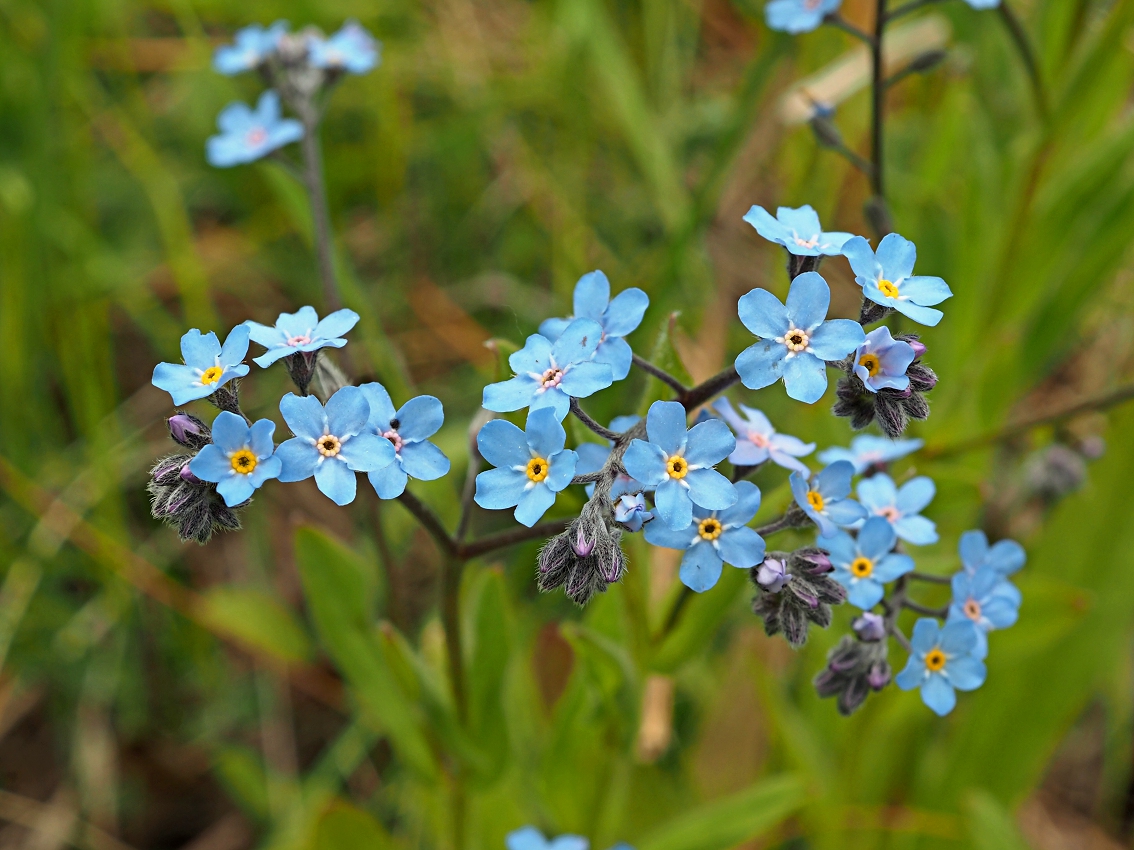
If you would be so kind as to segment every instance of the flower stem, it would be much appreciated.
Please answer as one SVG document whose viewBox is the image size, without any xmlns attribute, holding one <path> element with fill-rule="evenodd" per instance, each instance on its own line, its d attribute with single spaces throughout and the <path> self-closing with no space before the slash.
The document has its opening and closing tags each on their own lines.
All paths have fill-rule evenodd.
<svg viewBox="0 0 1134 850">
<path fill-rule="evenodd" d="M 613 431 L 601 425 L 582 409 L 577 399 L 572 397 L 570 401 L 570 410 L 584 425 L 598 435 L 608 440 L 615 440 L 620 436 L 619 432 Z"/>
<path fill-rule="evenodd" d="M 654 364 L 634 353 L 632 359 L 633 364 L 657 378 L 680 394 L 688 392 L 688 388 L 678 379 Z"/>
<path fill-rule="evenodd" d="M 907 14 L 915 11 L 921 8 L 941 2 L 945 0 L 910 0 L 910 1 L 888 13 L 886 17 L 887 22 L 892 21 Z"/>
<path fill-rule="evenodd" d="M 933 608 L 922 605 L 906 598 L 900 599 L 900 606 L 902 607 L 924 615 L 944 619 L 948 614 L 948 606 L 942 606 L 938 608 Z"/>
<path fill-rule="evenodd" d="M 740 377 L 735 368 L 731 366 L 678 396 L 678 401 L 689 411 L 699 406 L 740 381 Z"/>
<path fill-rule="evenodd" d="M 308 194 L 311 210 L 319 273 L 322 285 L 325 309 L 328 313 L 340 309 L 342 305 L 334 264 L 333 249 L 333 240 L 331 232 L 319 133 L 318 113 L 314 106 L 309 105 L 300 112 L 304 128 L 304 134 L 301 141 L 303 164 L 302 177 Z"/>
<path fill-rule="evenodd" d="M 874 195 L 882 201 L 885 196 L 884 190 L 883 153 L 884 106 L 886 87 L 883 78 L 883 39 L 887 18 L 887 0 L 877 0 L 874 36 L 870 45 L 872 60 L 872 81 L 871 85 L 872 103 L 872 139 L 870 179 Z"/>
<path fill-rule="evenodd" d="M 842 30 L 857 38 L 867 44 L 872 46 L 874 42 L 874 38 L 868 33 L 855 26 L 846 20 L 837 12 L 834 12 L 829 14 L 824 18 L 823 23 Z"/>
<path fill-rule="evenodd" d="M 938 584 L 951 584 L 951 577 L 935 575 L 917 572 L 907 573 L 907 577 L 912 580 L 925 581 L 923 582 Z"/>
<path fill-rule="evenodd" d="M 463 544 L 458 544 L 457 551 L 460 558 L 467 560 L 502 548 L 536 539 L 550 537 L 563 531 L 569 523 L 569 519 L 560 519 L 537 524 L 531 527 L 522 526 L 486 536 Z"/>
</svg>

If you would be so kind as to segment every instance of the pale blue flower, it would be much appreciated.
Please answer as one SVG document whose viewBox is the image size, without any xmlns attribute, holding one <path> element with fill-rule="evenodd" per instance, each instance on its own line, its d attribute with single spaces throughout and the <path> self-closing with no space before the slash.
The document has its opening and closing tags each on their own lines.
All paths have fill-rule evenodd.
<svg viewBox="0 0 1134 850">
<path fill-rule="evenodd" d="M 883 237 L 876 254 L 864 237 L 854 237 L 843 246 L 843 254 L 847 257 L 866 298 L 876 303 L 893 309 L 924 325 L 936 326 L 944 314 L 932 307 L 953 296 L 943 278 L 930 276 L 916 276 L 912 274 L 916 259 L 916 246 L 895 232 Z"/>
<path fill-rule="evenodd" d="M 409 478 L 426 481 L 435 480 L 447 474 L 450 468 L 450 461 L 442 451 L 428 439 L 440 429 L 444 421 L 443 404 L 434 396 L 419 396 L 411 399 L 396 411 L 387 390 L 380 383 L 369 383 L 359 386 L 370 406 L 366 430 L 389 441 L 395 449 L 395 462 L 383 468 L 368 473 L 368 479 L 381 499 L 391 499 L 400 496 L 405 489 Z"/>
<path fill-rule="evenodd" d="M 533 826 L 526 826 L 508 834 L 505 839 L 507 850 L 588 850 L 589 843 L 586 838 L 574 835 L 562 835 L 550 840 L 544 837 L 540 831 Z"/>
<path fill-rule="evenodd" d="M 640 492 L 632 494 L 622 494 L 614 503 L 614 512 L 615 520 L 627 527 L 630 531 L 635 532 L 641 530 L 643 524 L 653 518 L 653 512 L 649 510 L 644 495 Z"/>
<path fill-rule="evenodd" d="M 217 491 L 229 507 L 237 506 L 248 500 L 265 481 L 280 476 L 282 463 L 279 458 L 274 456 L 275 448 L 273 438 L 275 423 L 264 418 L 249 426 L 242 417 L 228 411 L 221 411 L 212 424 L 212 443 L 203 447 L 189 463 L 189 471 L 199 479 L 217 484 Z"/>
<path fill-rule="evenodd" d="M 338 32 L 327 38 L 309 36 L 307 40 L 309 61 L 312 66 L 326 69 L 341 70 L 356 74 L 363 74 L 375 68 L 380 62 L 381 44 L 374 39 L 366 29 L 354 21 L 348 21 Z"/>
<path fill-rule="evenodd" d="M 273 326 L 266 326 L 249 320 L 244 323 L 249 329 L 251 340 L 267 348 L 267 352 L 253 359 L 260 367 L 266 367 L 284 357 L 301 352 L 313 352 L 326 347 L 341 348 L 348 342 L 341 337 L 354 327 L 359 319 L 358 314 L 348 309 L 341 309 L 320 320 L 313 307 L 305 306 L 295 313 L 281 313 Z"/>
<path fill-rule="evenodd" d="M 229 167 L 258 160 L 273 151 L 302 138 L 304 129 L 299 121 L 281 117 L 279 97 L 275 91 L 267 90 L 261 96 L 254 111 L 242 102 L 233 102 L 218 115 L 217 123 L 221 134 L 210 137 L 206 144 L 207 161 L 215 167 Z"/>
<path fill-rule="evenodd" d="M 180 406 L 190 401 L 207 397 L 231 380 L 247 375 L 249 367 L 242 362 L 248 350 L 249 332 L 247 327 L 239 325 L 231 330 L 222 348 L 215 333 L 202 334 L 197 328 L 189 331 L 181 338 L 181 350 L 185 365 L 162 362 L 155 367 L 152 378 L 153 385 L 171 394 L 174 405 Z"/>
<path fill-rule="evenodd" d="M 974 9 L 979 10 L 983 10 L 995 8 L 1000 5 L 1001 0 L 964 0 L 968 5 Z"/>
<path fill-rule="evenodd" d="M 866 517 L 866 511 L 859 503 L 848 497 L 851 491 L 851 481 L 854 469 L 848 461 L 835 461 L 813 477 L 810 483 L 801 472 L 793 472 L 788 480 L 796 503 L 816 524 L 822 537 L 830 537 L 838 533 L 838 526 L 849 527 Z"/>
<path fill-rule="evenodd" d="M 815 443 L 805 443 L 798 438 L 777 432 L 768 419 L 761 411 L 739 404 L 745 418 L 737 414 L 726 397 L 720 397 L 712 406 L 731 427 L 737 436 L 737 446 L 728 459 L 735 466 L 757 466 L 769 460 L 784 468 L 809 474 L 809 468 L 796 458 L 810 454 L 815 448 Z"/>
<path fill-rule="evenodd" d="M 1007 576 L 1016 572 L 1024 566 L 1027 557 L 1022 546 L 1014 540 L 1008 539 L 1001 540 L 990 547 L 985 532 L 978 530 L 971 530 L 962 534 L 959 543 L 959 553 L 966 572 L 972 574 L 985 566 L 1002 576 Z"/>
<path fill-rule="evenodd" d="M 870 515 L 881 517 L 890 523 L 899 538 L 914 545 L 927 545 L 937 542 L 938 536 L 934 522 L 919 515 L 935 496 L 935 484 L 930 478 L 923 476 L 913 478 L 897 488 L 892 478 L 884 473 L 878 473 L 871 477 L 863 479 L 858 483 L 857 492 L 859 500 Z"/>
<path fill-rule="evenodd" d="M 891 525 L 880 517 L 872 517 L 863 524 L 856 539 L 841 531 L 822 541 L 822 546 L 828 550 L 831 563 L 835 568 L 831 577 L 848 589 L 848 602 L 864 610 L 872 609 L 884 596 L 884 585 L 914 570 L 914 562 L 908 555 L 893 553 L 897 538 Z"/>
<path fill-rule="evenodd" d="M 976 627 L 978 640 L 973 651 L 975 657 L 983 659 L 987 656 L 988 648 L 987 635 L 990 631 L 1009 627 L 1016 622 L 1022 597 L 1018 588 L 993 569 L 984 566 L 973 573 L 961 571 L 954 575 L 952 581 L 953 598 L 950 605 L 947 622 L 971 623 Z"/>
<path fill-rule="evenodd" d="M 952 622 L 941 628 L 935 620 L 923 618 L 916 622 L 911 640 L 912 652 L 906 667 L 895 678 L 896 685 L 903 690 L 920 689 L 923 702 L 939 716 L 944 716 L 954 708 L 956 701 L 954 689 L 969 691 L 980 687 L 987 677 L 984 662 L 973 655 L 978 640 L 977 631 L 970 623 Z"/>
<path fill-rule="evenodd" d="M 854 235 L 844 232 L 823 232 L 818 215 L 809 204 L 798 208 L 778 207 L 775 219 L 761 206 L 753 205 L 743 219 L 755 228 L 760 235 L 767 240 L 783 246 L 792 254 L 799 256 L 840 256 L 843 244 Z"/>
<path fill-rule="evenodd" d="M 873 468 L 881 468 L 920 449 L 924 444 L 924 440 L 916 439 L 892 440 L 888 438 L 871 435 L 861 435 L 852 439 L 850 448 L 832 447 L 824 450 L 817 455 L 821 463 L 829 464 L 842 460 L 852 463 L 856 474 L 862 474 Z"/>
<path fill-rule="evenodd" d="M 255 69 L 265 62 L 276 51 L 280 38 L 287 32 L 288 24 L 283 21 L 278 21 L 267 28 L 254 24 L 237 31 L 234 37 L 234 44 L 219 46 L 214 53 L 213 68 L 221 74 L 232 75 Z"/>
<path fill-rule="evenodd" d="M 869 392 L 875 393 L 882 388 L 906 390 L 911 382 L 905 371 L 916 357 L 915 349 L 907 342 L 893 339 L 888 327 L 882 326 L 868 333 L 864 342 L 856 351 L 854 357 L 854 372 Z"/>
<path fill-rule="evenodd" d="M 825 16 L 838 10 L 842 0 L 772 0 L 765 7 L 766 22 L 770 29 L 796 34 L 814 30 L 821 25 Z"/>
</svg>

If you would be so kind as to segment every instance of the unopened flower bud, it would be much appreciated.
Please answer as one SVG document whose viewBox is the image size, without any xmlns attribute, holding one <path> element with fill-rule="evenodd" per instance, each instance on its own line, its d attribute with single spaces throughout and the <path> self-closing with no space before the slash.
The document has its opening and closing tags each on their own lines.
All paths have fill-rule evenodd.
<svg viewBox="0 0 1134 850">
<path fill-rule="evenodd" d="M 209 428 L 203 421 L 192 415 L 182 412 L 178 412 L 167 420 L 167 425 L 173 440 L 179 444 L 191 449 L 198 450 L 211 442 L 211 433 Z"/>
<path fill-rule="evenodd" d="M 870 612 L 866 612 L 852 622 L 852 627 L 861 641 L 874 642 L 883 640 L 886 635 L 885 619 L 880 615 Z"/>
<path fill-rule="evenodd" d="M 927 346 L 918 340 L 911 340 L 907 343 L 914 349 L 915 359 L 919 359 L 925 355 L 927 351 Z"/>
<path fill-rule="evenodd" d="M 770 593 L 778 593 L 792 577 L 787 571 L 785 561 L 767 558 L 757 569 L 756 582 Z"/>
<path fill-rule="evenodd" d="M 814 547 L 805 547 L 792 552 L 787 562 L 792 570 L 806 573 L 815 576 L 832 572 L 834 568 L 826 552 Z"/>
<path fill-rule="evenodd" d="M 571 542 L 571 548 L 578 557 L 583 558 L 589 556 L 595 545 L 595 541 L 592 539 L 588 541 L 585 536 L 584 532 L 583 525 L 579 524 L 576 529 L 575 535 Z"/>
<path fill-rule="evenodd" d="M 179 474 L 179 478 L 186 483 L 194 485 L 204 485 L 203 481 L 193 474 L 188 463 L 181 467 Z"/>
<path fill-rule="evenodd" d="M 872 690 L 878 691 L 888 685 L 891 679 L 891 668 L 887 662 L 881 661 L 871 665 L 868 671 L 866 679 Z"/>
</svg>

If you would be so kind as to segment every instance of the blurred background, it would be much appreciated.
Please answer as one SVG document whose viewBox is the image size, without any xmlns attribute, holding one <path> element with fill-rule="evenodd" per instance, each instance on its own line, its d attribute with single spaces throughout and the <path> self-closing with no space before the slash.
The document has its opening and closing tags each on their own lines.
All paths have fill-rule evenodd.
<svg viewBox="0 0 1134 850">
<path fill-rule="evenodd" d="M 345 302 L 363 316 L 347 350 L 356 375 L 383 381 L 397 402 L 424 391 L 443 399 L 448 419 L 437 441 L 454 461 L 448 478 L 410 487 L 454 526 L 472 416 L 504 353 L 551 315 L 568 315 L 574 281 L 592 268 L 649 293 L 652 306 L 631 344 L 697 379 L 718 371 L 747 343 L 735 300 L 754 286 L 786 294 L 783 255 L 740 220 L 750 205 L 814 205 L 828 229 L 867 233 L 864 178 L 817 142 L 790 95 L 805 77 L 840 102 L 834 119 L 852 149 L 868 151 L 868 102 L 858 42 L 833 28 L 794 38 L 769 32 L 758 0 L 0 0 L 0 847 L 113 849 L 502 848 L 504 834 L 526 823 L 587 836 L 596 850 L 624 840 L 643 850 L 754 848 L 1113 848 L 1134 846 L 1134 521 L 1134 405 L 1122 406 L 1134 374 L 1134 1 L 1011 0 L 1035 47 L 1052 110 L 1044 122 L 1000 16 L 955 2 L 934 4 L 891 31 L 899 52 L 943 46 L 945 62 L 889 91 L 886 176 L 895 229 L 919 245 L 918 270 L 951 283 L 944 321 L 923 335 L 939 378 L 930 419 L 911 429 L 927 446 L 894 470 L 934 477 L 940 544 L 917 550 L 919 570 L 952 573 L 959 533 L 973 527 L 1020 540 L 1029 551 L 1020 624 L 992 637 L 988 683 L 940 721 L 913 694 L 887 689 L 846 720 L 809 685 L 851 617 L 845 609 L 799 653 L 764 635 L 740 569 L 671 617 L 678 590 L 675 553 L 629 544 L 629 577 L 584 610 L 534 589 L 535 542 L 467 564 L 459 593 L 469 711 L 454 710 L 437 602 L 445 566 L 432 542 L 396 503 L 379 503 L 368 486 L 343 510 L 305 483 L 264 487 L 244 516 L 245 530 L 188 546 L 150 517 L 144 486 L 152 461 L 168 452 L 169 397 L 148 384 L 155 362 L 174 361 L 185 329 L 217 330 L 321 301 L 303 189 L 271 161 L 223 171 L 205 165 L 204 144 L 223 105 L 259 96 L 256 75 L 225 79 L 210 70 L 211 50 L 245 24 L 283 19 L 332 31 L 354 17 L 385 43 L 382 67 L 338 86 L 322 136 Z M 775 388 L 731 397 L 763 409 L 780 429 L 828 448 L 853 436 L 824 401 L 808 408 Z M 603 422 L 660 394 L 637 373 L 587 406 Z M 246 411 L 276 419 L 287 376 L 278 366 L 245 381 Z M 859 295 L 844 260 L 826 262 L 835 316 L 856 315 Z M 786 473 L 759 472 L 767 518 L 787 505 Z M 844 0 L 847 19 L 871 27 L 873 2 Z M 475 534 L 511 526 L 511 516 L 477 512 Z M 551 515 L 570 515 L 584 497 L 569 493 Z"/>
</svg>

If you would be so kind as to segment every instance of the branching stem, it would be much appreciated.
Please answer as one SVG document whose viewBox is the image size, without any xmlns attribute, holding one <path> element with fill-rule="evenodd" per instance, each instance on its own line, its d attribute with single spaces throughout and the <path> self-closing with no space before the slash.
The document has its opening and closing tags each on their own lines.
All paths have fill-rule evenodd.
<svg viewBox="0 0 1134 850">
<path fill-rule="evenodd" d="M 601 437 L 608 440 L 615 440 L 620 436 L 619 433 L 603 426 L 584 411 L 576 398 L 572 397 L 570 401 L 570 410 L 585 426 Z"/>
<path fill-rule="evenodd" d="M 678 379 L 654 364 L 634 353 L 632 359 L 633 364 L 657 378 L 680 394 L 688 392 L 688 388 Z"/>
</svg>

